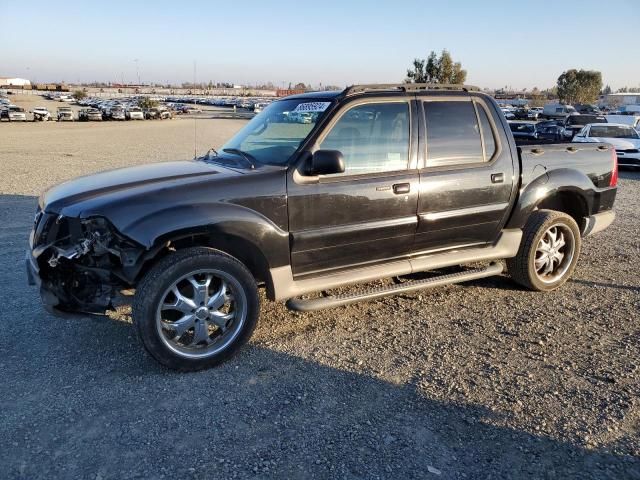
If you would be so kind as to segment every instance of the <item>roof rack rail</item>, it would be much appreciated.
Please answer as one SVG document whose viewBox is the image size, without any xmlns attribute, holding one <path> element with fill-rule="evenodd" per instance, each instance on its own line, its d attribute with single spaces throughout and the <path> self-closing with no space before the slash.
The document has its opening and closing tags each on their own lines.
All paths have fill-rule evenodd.
<svg viewBox="0 0 640 480">
<path fill-rule="evenodd" d="M 371 84 L 353 85 L 348 87 L 343 91 L 343 95 L 347 96 L 359 93 L 374 91 L 389 91 L 412 92 L 416 92 L 430 90 L 453 90 L 469 92 L 470 91 L 479 91 L 478 87 L 469 85 L 451 84 L 416 83 L 405 83 L 403 84 Z"/>
</svg>

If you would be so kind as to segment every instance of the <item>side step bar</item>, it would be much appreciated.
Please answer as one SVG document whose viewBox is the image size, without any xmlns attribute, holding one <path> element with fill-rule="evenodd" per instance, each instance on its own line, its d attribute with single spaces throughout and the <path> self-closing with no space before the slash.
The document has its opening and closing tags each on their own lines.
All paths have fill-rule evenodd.
<svg viewBox="0 0 640 480">
<path fill-rule="evenodd" d="M 358 302 L 371 300 L 395 294 L 411 292 L 427 288 L 431 288 L 499 275 L 504 270 L 501 261 L 483 268 L 473 269 L 415 281 L 411 281 L 396 285 L 381 287 L 353 293 L 309 299 L 293 298 L 286 302 L 287 308 L 297 311 L 311 311 L 342 306 Z"/>
</svg>

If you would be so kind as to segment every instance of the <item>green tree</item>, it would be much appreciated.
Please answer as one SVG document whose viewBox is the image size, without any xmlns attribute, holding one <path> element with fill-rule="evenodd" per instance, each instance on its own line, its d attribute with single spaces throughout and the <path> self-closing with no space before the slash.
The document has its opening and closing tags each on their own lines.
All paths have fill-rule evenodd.
<svg viewBox="0 0 640 480">
<path fill-rule="evenodd" d="M 81 100 L 87 97 L 86 91 L 79 89 L 75 91 L 74 90 L 73 97 L 77 100 Z"/>
<path fill-rule="evenodd" d="M 148 110 L 150 109 L 158 106 L 158 102 L 148 97 L 143 97 L 139 99 L 138 100 L 138 106 L 144 110 Z"/>
<path fill-rule="evenodd" d="M 412 68 L 407 71 L 406 83 L 429 83 L 452 84 L 463 84 L 466 80 L 467 72 L 462 67 L 461 62 L 454 62 L 450 54 L 447 50 L 443 50 L 439 56 L 432 50 L 426 59 L 414 59 Z"/>
<path fill-rule="evenodd" d="M 572 69 L 562 73 L 558 78 L 557 83 L 557 91 L 559 99 L 566 104 L 582 103 L 586 104 L 595 102 L 602 88 L 602 76 L 600 72 L 596 71 L 592 71 Z"/>
</svg>

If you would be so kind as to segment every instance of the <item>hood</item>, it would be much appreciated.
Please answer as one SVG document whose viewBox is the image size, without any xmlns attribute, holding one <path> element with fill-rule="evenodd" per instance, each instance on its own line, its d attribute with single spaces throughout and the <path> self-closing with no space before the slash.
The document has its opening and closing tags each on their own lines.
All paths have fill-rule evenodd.
<svg viewBox="0 0 640 480">
<path fill-rule="evenodd" d="M 142 165 L 114 170 L 77 178 L 52 187 L 40 197 L 40 207 L 50 213 L 58 213 L 68 216 L 80 216 L 92 214 L 106 204 L 125 201 L 156 193 L 160 191 L 203 181 L 217 180 L 242 175 L 242 173 L 221 166 L 199 161 L 176 161 Z"/>
<path fill-rule="evenodd" d="M 640 139 L 611 138 L 603 137 L 593 137 L 594 141 L 602 143 L 607 143 L 613 145 L 615 149 L 619 150 L 636 149 L 640 149 Z"/>
</svg>

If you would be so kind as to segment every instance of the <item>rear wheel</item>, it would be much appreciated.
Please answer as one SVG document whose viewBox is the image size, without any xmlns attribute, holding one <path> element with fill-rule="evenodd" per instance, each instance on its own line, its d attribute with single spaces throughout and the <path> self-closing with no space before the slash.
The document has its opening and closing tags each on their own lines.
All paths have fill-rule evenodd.
<svg viewBox="0 0 640 480">
<path fill-rule="evenodd" d="M 217 365 L 232 356 L 250 337 L 255 327 L 259 312 L 259 301 L 256 284 L 251 274 L 244 265 L 234 258 L 222 252 L 207 248 L 197 247 L 176 252 L 162 260 L 147 273 L 137 288 L 133 308 L 134 323 L 145 348 L 157 361 L 170 368 L 183 371 L 192 371 Z"/>
<path fill-rule="evenodd" d="M 515 257 L 506 261 L 509 274 L 518 283 L 527 288 L 537 291 L 551 291 L 563 285 L 570 277 L 575 269 L 580 252 L 581 244 L 580 231 L 574 219 L 565 213 L 548 210 L 541 210 L 533 213 L 524 229 L 524 233 L 518 253 Z"/>
</svg>

